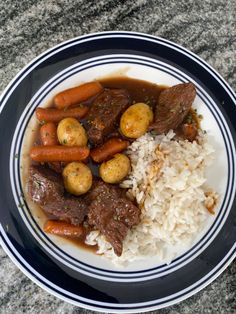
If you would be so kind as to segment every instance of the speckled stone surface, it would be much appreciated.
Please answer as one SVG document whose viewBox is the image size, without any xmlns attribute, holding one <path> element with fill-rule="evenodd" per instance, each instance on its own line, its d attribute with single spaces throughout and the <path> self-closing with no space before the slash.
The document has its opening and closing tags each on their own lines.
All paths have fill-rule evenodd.
<svg viewBox="0 0 236 314">
<path fill-rule="evenodd" d="M 35 1 L 0 0 L 0 93 L 19 70 L 40 53 L 63 41 L 79 35 L 106 30 L 118 30 L 137 31 L 160 36 L 173 41 L 189 49 L 199 55 L 211 65 L 227 80 L 235 91 L 236 88 L 236 0 L 218 0 L 196 1 L 192 0 L 166 1 L 131 0 L 125 1 L 110 0 L 104 1 L 81 0 L 77 1 L 69 0 L 43 0 Z M 93 313 L 66 303 L 49 294 L 33 283 L 13 264 L 0 247 L 0 313 Z M 216 280 L 202 291 L 177 305 L 157 311 L 156 313 L 170 314 L 179 313 L 227 313 L 231 314 L 236 313 L 236 260 Z"/>
</svg>

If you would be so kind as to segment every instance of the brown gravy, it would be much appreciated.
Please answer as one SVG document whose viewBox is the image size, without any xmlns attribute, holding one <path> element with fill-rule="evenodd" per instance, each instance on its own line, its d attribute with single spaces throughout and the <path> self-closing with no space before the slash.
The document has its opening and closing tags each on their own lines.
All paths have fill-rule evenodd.
<svg viewBox="0 0 236 314">
<path fill-rule="evenodd" d="M 69 238 L 63 237 L 63 240 L 65 240 L 74 245 L 75 246 L 90 252 L 94 253 L 98 250 L 98 246 L 96 245 L 87 245 L 85 242 L 86 237 L 87 233 L 85 233 L 79 238 Z"/>
<path fill-rule="evenodd" d="M 156 104 L 158 98 L 161 91 L 167 88 L 167 86 L 158 85 L 156 84 L 141 80 L 129 78 L 127 77 L 116 77 L 112 78 L 107 78 L 99 81 L 104 87 L 109 88 L 121 88 L 126 89 L 129 93 L 131 97 L 132 102 L 134 103 L 143 102 L 149 105 L 153 108 Z"/>
</svg>

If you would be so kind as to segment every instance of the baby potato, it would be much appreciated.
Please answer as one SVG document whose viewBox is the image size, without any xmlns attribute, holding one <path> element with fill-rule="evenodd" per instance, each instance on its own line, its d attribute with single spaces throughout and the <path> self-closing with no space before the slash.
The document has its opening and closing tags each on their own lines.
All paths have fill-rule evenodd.
<svg viewBox="0 0 236 314">
<path fill-rule="evenodd" d="M 68 146 L 84 146 L 86 145 L 88 140 L 85 129 L 83 127 L 80 123 L 79 121 L 74 118 L 63 118 L 58 125 L 57 130 L 57 136 L 60 143 L 60 144 Z"/>
<path fill-rule="evenodd" d="M 100 176 L 105 182 L 115 184 L 115 183 L 119 183 L 121 181 L 127 176 L 129 172 L 131 167 L 129 158 L 126 155 L 118 153 L 119 154 L 115 154 L 113 158 L 105 162 L 103 162 L 99 168 L 99 172 Z"/>
<path fill-rule="evenodd" d="M 64 185 L 67 191 L 72 194 L 76 195 L 80 195 L 85 193 L 91 188 L 92 184 L 92 175 L 91 171 L 88 166 L 80 162 L 71 162 L 64 168 L 63 173 Z"/>
<path fill-rule="evenodd" d="M 120 121 L 120 129 L 124 136 L 128 137 L 129 138 L 138 138 L 145 134 L 148 129 L 149 124 L 153 121 L 153 113 L 151 107 L 144 103 L 137 103 L 135 104 L 130 106 L 123 114 Z"/>
</svg>

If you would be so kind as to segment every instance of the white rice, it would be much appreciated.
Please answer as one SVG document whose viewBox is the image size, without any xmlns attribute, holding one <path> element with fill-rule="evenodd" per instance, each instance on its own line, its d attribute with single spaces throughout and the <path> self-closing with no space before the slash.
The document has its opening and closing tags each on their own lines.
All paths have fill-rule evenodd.
<svg viewBox="0 0 236 314">
<path fill-rule="evenodd" d="M 215 204 L 217 196 L 215 192 L 209 192 L 209 188 L 206 187 L 205 169 L 209 166 L 212 161 L 212 156 L 214 151 L 207 141 L 207 135 L 202 133 L 196 141 L 190 142 L 186 140 L 178 140 L 174 138 L 175 134 L 172 130 L 166 135 L 161 135 L 155 136 L 149 133 L 146 134 L 132 143 L 127 152 L 131 160 L 132 170 L 128 178 L 122 182 L 121 187 L 130 189 L 127 192 L 135 198 L 141 210 L 141 221 L 139 225 L 130 230 L 123 244 L 123 255 L 117 258 L 111 246 L 98 231 L 91 232 L 87 237 L 86 242 L 91 245 L 98 244 L 99 249 L 97 253 L 102 254 L 107 258 L 111 259 L 115 264 L 124 265 L 135 260 L 143 259 L 148 257 L 157 256 L 160 261 L 168 263 L 175 257 L 179 245 L 186 248 L 190 247 L 196 234 L 200 232 L 209 213 L 206 208 L 207 204 Z"/>
</svg>

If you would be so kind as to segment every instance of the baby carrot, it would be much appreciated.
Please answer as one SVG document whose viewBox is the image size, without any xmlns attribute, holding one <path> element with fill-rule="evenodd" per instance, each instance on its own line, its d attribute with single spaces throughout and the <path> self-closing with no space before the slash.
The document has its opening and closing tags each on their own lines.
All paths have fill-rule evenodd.
<svg viewBox="0 0 236 314">
<path fill-rule="evenodd" d="M 50 122 L 58 122 L 65 118 L 70 117 L 76 118 L 79 119 L 84 117 L 87 113 L 89 109 L 89 108 L 85 106 L 83 107 L 68 108 L 67 110 L 61 110 L 53 108 L 37 108 L 36 111 L 36 116 L 39 121 Z"/>
<path fill-rule="evenodd" d="M 65 161 L 63 162 L 77 161 L 81 161 L 86 160 L 89 155 L 89 148 L 86 146 L 82 147 L 78 146 L 66 146 L 55 145 L 51 146 L 35 146 L 31 148 L 30 152 L 30 156 L 32 160 L 40 162 Z"/>
<path fill-rule="evenodd" d="M 46 222 L 44 226 L 44 231 L 48 233 L 60 236 L 71 237 L 75 238 L 76 237 L 80 237 L 83 233 L 83 227 L 81 226 L 76 226 L 69 223 L 62 221 L 58 221 L 50 220 Z"/>
<path fill-rule="evenodd" d="M 99 82 L 92 82 L 86 83 L 76 87 L 65 90 L 61 92 L 54 97 L 54 102 L 55 106 L 59 109 L 62 109 L 71 105 L 74 105 L 86 100 L 93 96 L 94 96 L 102 91 L 103 87 L 102 86 Z"/>
<path fill-rule="evenodd" d="M 40 131 L 40 135 L 41 141 L 43 145 L 48 146 L 56 145 L 58 144 L 57 133 L 57 128 L 55 124 L 51 122 L 49 122 L 41 126 Z"/>
<path fill-rule="evenodd" d="M 117 138 L 111 138 L 101 146 L 96 148 L 92 149 L 90 154 L 92 159 L 96 162 L 102 162 L 108 159 L 117 153 L 119 153 L 124 150 L 128 147 L 129 143 L 128 141 Z"/>
</svg>

